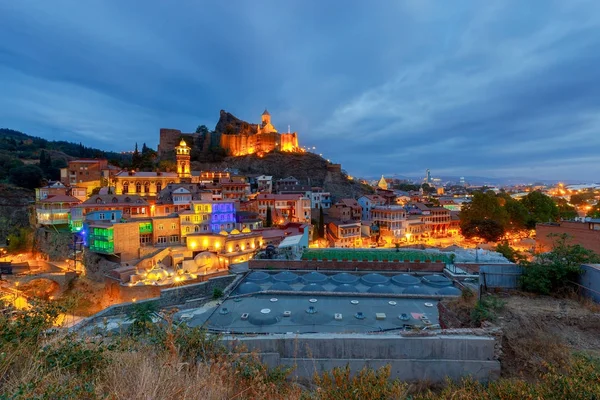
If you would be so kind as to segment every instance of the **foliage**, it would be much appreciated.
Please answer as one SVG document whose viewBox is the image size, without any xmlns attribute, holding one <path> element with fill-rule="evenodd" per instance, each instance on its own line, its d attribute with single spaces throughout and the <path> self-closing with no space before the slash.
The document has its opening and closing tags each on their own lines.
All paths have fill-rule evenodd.
<svg viewBox="0 0 600 400">
<path fill-rule="evenodd" d="M 467 223 L 461 224 L 461 230 L 463 235 L 467 238 L 473 238 L 478 237 L 485 240 L 487 242 L 497 242 L 505 233 L 504 227 L 497 221 L 489 219 L 485 219 L 483 220 L 472 220 Z"/>
<path fill-rule="evenodd" d="M 533 191 L 523 197 L 521 201 L 527 209 L 529 213 L 529 217 L 526 225 L 528 229 L 534 229 L 536 224 L 542 222 L 551 222 L 559 220 L 559 209 L 552 199 L 552 198 L 538 191 Z"/>
<path fill-rule="evenodd" d="M 460 213 L 460 226 L 462 235 L 467 238 L 470 238 L 478 236 L 490 241 L 495 241 L 504 234 L 504 227 L 509 223 L 509 215 L 507 211 L 501 204 L 500 200 L 492 191 L 482 192 L 477 191 L 473 195 L 472 200 L 469 204 L 464 205 Z"/>
<path fill-rule="evenodd" d="M 359 400 L 392 399 L 403 398 L 406 394 L 408 385 L 397 380 L 390 380 L 391 368 L 387 365 L 376 370 L 365 367 L 355 375 L 351 376 L 350 368 L 347 364 L 344 368 L 336 367 L 330 372 L 324 372 L 321 376 L 315 373 L 314 380 L 317 387 L 316 394 L 316 398 L 320 400 L 349 400 L 354 399 Z"/>
<path fill-rule="evenodd" d="M 325 227 L 324 216 L 323 207 L 319 207 L 319 212 L 318 231 L 318 237 L 322 239 L 325 238 Z"/>
<path fill-rule="evenodd" d="M 600 218 L 600 202 L 598 202 L 589 210 L 588 211 L 586 215 L 587 217 L 596 218 Z"/>
<path fill-rule="evenodd" d="M 272 217 L 272 211 L 270 206 L 267 206 L 266 215 L 265 227 L 271 227 L 273 222 Z"/>
<path fill-rule="evenodd" d="M 564 199 L 559 197 L 557 198 L 553 198 L 553 200 L 556 204 L 558 208 L 559 212 L 559 218 L 562 220 L 572 220 L 578 216 L 576 209 Z"/>
<path fill-rule="evenodd" d="M 592 190 L 588 190 L 590 191 L 585 191 L 581 193 L 577 193 L 570 196 L 570 203 L 574 205 L 583 205 L 587 203 L 592 200 L 594 200 L 596 195 L 594 191 Z"/>
<path fill-rule="evenodd" d="M 430 195 L 436 192 L 436 188 L 433 186 L 428 184 L 428 183 L 424 183 L 421 185 L 421 189 L 422 189 L 424 194 Z"/>
<path fill-rule="evenodd" d="M 8 235 L 7 240 L 8 246 L 8 250 L 13 253 L 31 250 L 33 245 L 33 233 L 30 228 L 20 228 L 17 232 Z"/>
<path fill-rule="evenodd" d="M 508 260 L 514 263 L 526 260 L 526 256 L 520 252 L 511 247 L 507 241 L 504 242 L 500 243 L 496 246 L 495 251 L 501 254 Z"/>
<path fill-rule="evenodd" d="M 222 297 L 223 297 L 224 294 L 223 289 L 219 288 L 220 287 L 215 287 L 213 290 L 213 299 L 218 299 Z"/>
<path fill-rule="evenodd" d="M 471 300 L 475 295 L 475 294 L 472 289 L 471 289 L 468 287 L 464 287 L 461 291 L 461 296 L 462 300 L 467 302 Z"/>
<path fill-rule="evenodd" d="M 43 180 L 44 175 L 42 169 L 35 165 L 24 165 L 24 166 L 13 168 L 9 171 L 9 182 L 17 186 L 30 189 L 34 189 L 42 186 Z"/>
<path fill-rule="evenodd" d="M 549 234 L 554 239 L 553 248 L 550 252 L 537 255 L 536 259 L 533 262 L 523 261 L 520 264 L 524 269 L 521 279 L 522 290 L 528 291 L 536 293 L 547 294 L 556 293 L 565 289 L 572 285 L 569 281 L 575 281 L 581 272 L 581 265 L 588 263 L 596 263 L 600 262 L 600 258 L 596 253 L 581 246 L 568 244 L 569 236 L 566 234 Z"/>
<path fill-rule="evenodd" d="M 395 189 L 408 192 L 413 191 L 418 191 L 420 187 L 420 186 L 416 184 L 406 183 L 399 183 L 393 186 L 394 188 Z"/>
<path fill-rule="evenodd" d="M 471 312 L 471 319 L 476 325 L 480 325 L 484 321 L 488 321 L 492 322 L 496 320 L 497 316 L 497 313 L 503 309 L 506 303 L 506 302 L 494 296 L 484 296 L 477 302 L 474 308 Z"/>
<path fill-rule="evenodd" d="M 465 378 L 458 382 L 447 380 L 443 389 L 439 392 L 429 392 L 419 396 L 415 396 L 415 399 L 426 400 L 442 399 L 465 400 L 490 400 L 494 399 L 513 400 L 562 399 L 576 400 L 596 399 L 600 393 L 600 363 L 598 359 L 582 355 L 576 354 L 568 360 L 567 359 L 563 366 L 547 365 L 547 372 L 540 375 L 539 380 L 531 382 L 524 380 L 502 379 L 485 384 L 477 381 L 472 378 Z"/>
<path fill-rule="evenodd" d="M 153 318 L 157 317 L 157 310 L 156 306 L 154 302 L 148 301 L 149 302 L 139 303 L 134 305 L 133 309 L 128 316 L 128 320 L 132 322 L 130 329 L 131 334 L 136 335 L 145 334 L 149 332 L 153 322 Z"/>
</svg>

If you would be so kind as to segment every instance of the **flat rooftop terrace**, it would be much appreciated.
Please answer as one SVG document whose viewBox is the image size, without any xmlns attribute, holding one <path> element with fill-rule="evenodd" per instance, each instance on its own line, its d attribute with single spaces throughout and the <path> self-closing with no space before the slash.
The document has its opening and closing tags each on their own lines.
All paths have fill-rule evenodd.
<svg viewBox="0 0 600 400">
<path fill-rule="evenodd" d="M 236 333 L 363 333 L 381 331 L 420 329 L 427 327 L 434 327 L 440 323 L 436 300 L 426 299 L 391 298 L 381 297 L 357 297 L 349 295 L 330 296 L 285 294 L 281 295 L 263 294 L 255 294 L 226 299 L 218 308 L 198 314 L 189 309 L 177 316 L 192 326 L 204 325 L 208 330 Z"/>
</svg>

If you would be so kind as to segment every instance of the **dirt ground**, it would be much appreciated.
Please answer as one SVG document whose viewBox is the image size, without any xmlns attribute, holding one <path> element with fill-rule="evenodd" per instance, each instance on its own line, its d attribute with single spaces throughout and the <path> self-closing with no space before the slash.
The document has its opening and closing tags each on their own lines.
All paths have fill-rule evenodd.
<svg viewBox="0 0 600 400">
<path fill-rule="evenodd" d="M 600 306 L 591 302 L 542 296 L 519 294 L 495 294 L 504 302 L 504 306 L 496 312 L 493 321 L 484 321 L 481 326 L 492 330 L 500 330 L 499 336 L 501 337 L 497 354 L 502 366 L 502 376 L 532 378 L 545 369 L 545 363 L 559 365 L 567 359 L 570 353 L 577 352 L 600 356 Z M 471 318 L 471 311 L 475 305 L 476 298 L 468 300 L 461 299 L 443 303 L 445 309 L 441 316 L 443 324 L 450 328 L 476 327 Z"/>
</svg>

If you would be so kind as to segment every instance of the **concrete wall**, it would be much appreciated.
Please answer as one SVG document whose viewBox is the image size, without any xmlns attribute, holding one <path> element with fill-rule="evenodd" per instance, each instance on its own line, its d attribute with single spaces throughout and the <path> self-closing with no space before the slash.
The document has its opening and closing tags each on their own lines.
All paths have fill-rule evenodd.
<svg viewBox="0 0 600 400">
<path fill-rule="evenodd" d="M 446 265 L 442 262 L 411 262 L 391 261 L 387 262 L 369 261 L 354 261 L 350 260 L 346 261 L 330 261 L 298 260 L 294 261 L 286 260 L 262 260 L 257 259 L 249 261 L 249 269 L 262 269 L 317 270 L 372 271 L 429 272 L 442 272 Z"/>
<path fill-rule="evenodd" d="M 391 365 L 391 378 L 398 378 L 404 380 L 428 380 L 438 382 L 448 377 L 455 379 L 468 375 L 482 381 L 493 379 L 499 376 L 500 364 L 494 353 L 495 341 L 493 337 L 469 335 L 410 336 L 350 334 L 311 334 L 307 335 L 272 335 L 268 337 L 226 337 L 222 339 L 231 347 L 242 345 L 249 351 L 256 351 L 260 353 L 264 362 L 273 367 L 279 365 L 296 367 L 291 376 L 300 379 L 311 379 L 313 374 L 349 365 L 354 374 L 365 366 L 378 368 L 387 364 Z"/>
<path fill-rule="evenodd" d="M 595 302 L 600 303 L 600 267 L 597 263 L 596 265 L 582 265 L 583 272 L 579 279 L 579 284 L 584 286 L 583 292 L 585 296 L 592 298 Z"/>
</svg>

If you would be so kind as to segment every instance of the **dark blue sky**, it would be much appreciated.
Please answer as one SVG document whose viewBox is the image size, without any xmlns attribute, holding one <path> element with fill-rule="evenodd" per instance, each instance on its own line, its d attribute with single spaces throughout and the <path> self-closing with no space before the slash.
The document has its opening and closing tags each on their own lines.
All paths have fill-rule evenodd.
<svg viewBox="0 0 600 400">
<path fill-rule="evenodd" d="M 258 122 L 264 107 L 269 108 L 274 125 L 284 132 L 289 124 L 300 136 L 301 144 L 311 146 L 355 175 L 422 175 L 427 167 L 436 175 L 520 176 L 550 179 L 600 180 L 600 4 L 597 0 L 433 1 L 424 0 L 336 1 L 178 1 L 142 0 L 31 1 L 0 1 L 0 125 L 51 139 L 73 140 L 111 150 L 131 150 L 136 141 L 156 147 L 160 126 L 192 131 L 199 123 L 214 128 L 221 108 L 251 122 Z"/>
</svg>

